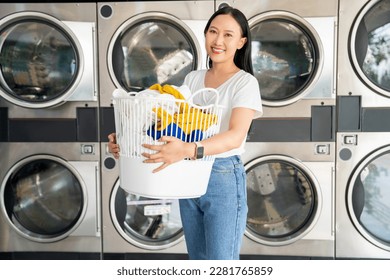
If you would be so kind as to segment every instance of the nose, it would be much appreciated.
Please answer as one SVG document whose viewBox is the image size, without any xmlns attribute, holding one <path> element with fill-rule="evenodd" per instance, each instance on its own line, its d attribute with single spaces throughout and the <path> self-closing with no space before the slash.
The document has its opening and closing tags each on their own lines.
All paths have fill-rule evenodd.
<svg viewBox="0 0 390 280">
<path fill-rule="evenodd" d="M 222 33 L 218 33 L 216 37 L 215 38 L 214 44 L 215 43 L 216 45 L 220 45 L 224 42 L 223 41 L 224 38 Z"/>
</svg>

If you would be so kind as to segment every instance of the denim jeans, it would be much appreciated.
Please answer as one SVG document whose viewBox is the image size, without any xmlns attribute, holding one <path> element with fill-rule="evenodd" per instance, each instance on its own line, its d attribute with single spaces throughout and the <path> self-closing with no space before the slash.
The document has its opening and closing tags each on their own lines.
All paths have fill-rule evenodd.
<svg viewBox="0 0 390 280">
<path fill-rule="evenodd" d="M 180 200 L 180 211 L 188 253 L 190 259 L 201 259 L 224 260 L 239 259 L 239 254 L 243 236 L 246 226 L 246 220 L 248 211 L 246 193 L 246 174 L 239 155 L 226 158 L 217 158 L 214 162 L 208 186 L 207 191 L 204 195 L 198 198 Z"/>
</svg>

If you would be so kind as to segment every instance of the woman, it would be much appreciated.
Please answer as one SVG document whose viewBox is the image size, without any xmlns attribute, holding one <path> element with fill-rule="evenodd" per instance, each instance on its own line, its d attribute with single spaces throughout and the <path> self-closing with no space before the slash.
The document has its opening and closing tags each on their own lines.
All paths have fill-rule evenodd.
<svg viewBox="0 0 390 280">
<path fill-rule="evenodd" d="M 225 7 L 213 13 L 204 30 L 206 50 L 209 58 L 209 69 L 194 71 L 186 76 L 184 83 L 194 92 L 202 88 L 209 87 L 217 89 L 219 93 L 219 103 L 224 106 L 220 133 L 212 137 L 196 143 L 190 143 L 184 142 L 174 137 L 164 136 L 159 140 L 167 143 L 163 145 L 143 145 L 154 153 L 144 153 L 145 163 L 162 163 L 154 172 L 158 172 L 169 165 L 186 158 L 200 158 L 206 155 L 216 155 L 212 170 L 206 194 L 196 199 L 180 199 L 180 210 L 186 243 L 190 259 L 238 259 L 242 240 L 246 225 L 247 206 L 246 199 L 246 175 L 240 156 L 244 151 L 244 146 L 246 138 L 252 119 L 261 116 L 262 108 L 259 87 L 256 78 L 252 75 L 250 30 L 245 16 L 237 9 L 230 7 Z M 110 134 L 109 139 L 109 149 L 118 158 L 119 147 L 115 142 L 115 134 Z M 197 96 L 193 98 L 195 103 L 202 105 L 210 96 Z"/>
</svg>

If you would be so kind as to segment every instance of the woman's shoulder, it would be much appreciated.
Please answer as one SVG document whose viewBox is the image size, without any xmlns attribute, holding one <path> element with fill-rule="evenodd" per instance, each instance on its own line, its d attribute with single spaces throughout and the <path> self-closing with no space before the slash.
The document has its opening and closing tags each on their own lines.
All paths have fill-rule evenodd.
<svg viewBox="0 0 390 280">
<path fill-rule="evenodd" d="M 247 72 L 243 70 L 238 71 L 235 76 L 236 77 L 235 81 L 236 83 L 240 83 L 240 85 L 245 84 L 257 84 L 258 82 L 256 78 L 252 74 Z"/>
<path fill-rule="evenodd" d="M 241 69 L 238 73 L 237 73 L 240 78 L 250 80 L 256 79 L 252 74 Z"/>
</svg>

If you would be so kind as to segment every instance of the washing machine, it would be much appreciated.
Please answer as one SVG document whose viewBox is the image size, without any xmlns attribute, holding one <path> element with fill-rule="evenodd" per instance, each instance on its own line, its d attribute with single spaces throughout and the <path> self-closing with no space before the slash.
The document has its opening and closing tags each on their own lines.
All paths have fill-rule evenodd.
<svg viewBox="0 0 390 280">
<path fill-rule="evenodd" d="M 166 199 L 153 199 L 132 194 L 127 192 L 120 187 L 119 167 L 116 161 L 107 154 L 103 165 L 102 184 L 102 211 L 103 259 L 188 259 L 184 238 L 184 235 L 182 227 L 178 200 Z"/>
<path fill-rule="evenodd" d="M 22 258 L 40 258 L 51 259 L 54 254 L 56 258 L 101 259 L 100 210 L 100 177 L 99 156 L 85 151 L 92 149 L 98 150 L 97 143 L 23 143 L 1 143 L 0 150 L 2 157 L 2 167 L 0 171 L 0 252 L 18 256 Z"/>
<path fill-rule="evenodd" d="M 216 0 L 216 7 L 218 8 L 224 5 L 230 5 L 242 11 L 248 19 L 252 38 L 252 62 L 255 76 L 258 80 L 263 104 L 264 118 L 287 117 L 310 118 L 312 105 L 334 105 L 336 96 L 334 82 L 336 29 L 338 0 L 324 1 L 300 0 L 264 1 L 236 0 L 224 1 Z"/>
<path fill-rule="evenodd" d="M 335 166 L 334 157 L 335 143 L 313 142 L 293 142 L 289 143 L 281 142 L 265 143 L 247 142 L 245 152 L 242 156 L 247 176 L 247 186 L 248 208 L 247 225 L 241 252 L 241 259 L 267 259 L 271 258 L 282 259 L 333 259 L 335 242 L 334 223 L 334 194 Z"/>
<path fill-rule="evenodd" d="M 339 25 L 338 54 L 337 106 L 338 110 L 338 131 L 390 132 L 390 125 L 382 120 L 388 118 L 389 114 L 390 100 L 390 52 L 390 1 L 386 0 L 380 1 L 376 0 L 370 1 L 364 0 L 354 1 L 352 6 L 350 1 L 340 0 Z"/>
<path fill-rule="evenodd" d="M 389 141 L 390 133 L 378 132 L 345 132 L 337 134 L 338 145 L 337 149 L 336 182 L 336 259 L 390 259 L 390 201 L 389 182 L 390 148 Z"/>
<path fill-rule="evenodd" d="M 0 148 L 4 158 L 1 171 L 1 239 L 0 252 L 27 253 L 20 258 L 40 258 L 39 253 L 44 254 L 43 258 L 67 258 L 83 258 L 91 252 L 91 258 L 100 257 L 101 248 L 99 220 L 97 204 L 99 180 L 98 172 L 100 157 L 98 119 L 97 64 L 96 3 L 0 3 Z M 62 203 L 60 196 L 67 198 Z"/>
<path fill-rule="evenodd" d="M 80 141 L 98 141 L 97 127 L 98 117 L 96 13 L 96 3 L 0 3 L 0 61 L 1 65 L 0 76 L 0 100 L 1 122 L 8 127 L 8 131 L 2 131 L 1 140 L 13 142 L 39 142 L 43 141 L 54 142 L 68 142 L 79 141 L 77 122 L 89 122 L 95 131 Z M 55 133 L 34 133 L 43 127 L 54 129 Z"/>
<path fill-rule="evenodd" d="M 338 107 L 336 195 L 336 258 L 390 259 L 390 254 L 387 210 L 389 203 L 389 197 L 386 190 L 387 154 L 390 126 L 382 120 L 388 118 L 390 103 L 389 43 L 390 17 L 390 1 L 355 1 L 354 5 L 342 0 L 340 4 L 339 20 L 339 48 L 337 94 Z"/>
<path fill-rule="evenodd" d="M 124 192 L 120 186 L 118 162 L 107 151 L 107 136 L 114 131 L 115 127 L 112 99 L 114 89 L 121 88 L 127 91 L 140 91 L 156 83 L 163 84 L 181 85 L 186 74 L 193 70 L 205 68 L 207 59 L 204 44 L 204 28 L 209 18 L 214 12 L 214 1 L 206 0 L 202 1 L 149 1 L 97 2 L 99 55 L 100 124 L 102 175 L 103 253 L 105 258 L 138 258 L 141 253 L 143 258 L 186 258 L 187 254 L 181 224 L 177 200 L 155 200 L 145 197 L 140 197 Z"/>
</svg>

